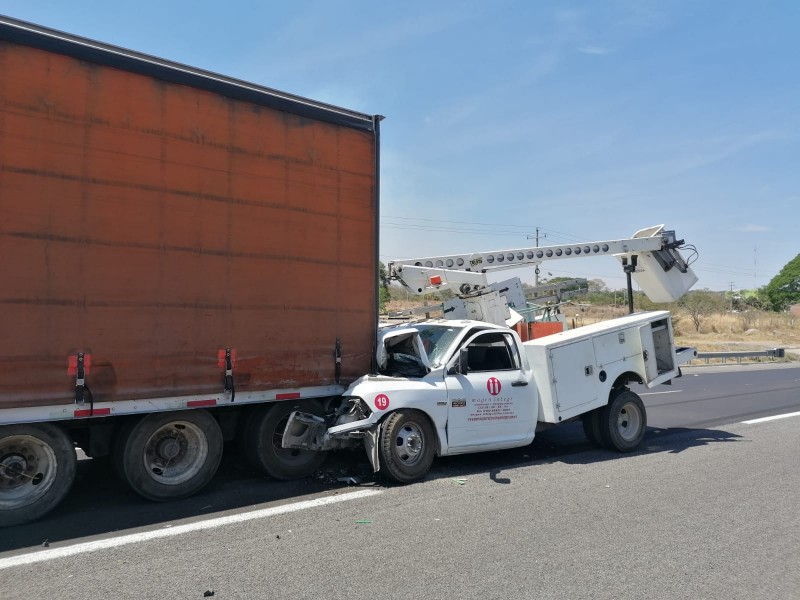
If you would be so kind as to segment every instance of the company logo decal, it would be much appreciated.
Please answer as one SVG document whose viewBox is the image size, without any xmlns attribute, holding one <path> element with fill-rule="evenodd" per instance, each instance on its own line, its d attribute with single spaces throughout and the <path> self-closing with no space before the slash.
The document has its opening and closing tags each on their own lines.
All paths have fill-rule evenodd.
<svg viewBox="0 0 800 600">
<path fill-rule="evenodd" d="M 496 377 L 490 377 L 487 382 L 487 389 L 490 394 L 494 396 L 498 395 L 501 391 L 502 387 L 501 382 Z"/>
</svg>

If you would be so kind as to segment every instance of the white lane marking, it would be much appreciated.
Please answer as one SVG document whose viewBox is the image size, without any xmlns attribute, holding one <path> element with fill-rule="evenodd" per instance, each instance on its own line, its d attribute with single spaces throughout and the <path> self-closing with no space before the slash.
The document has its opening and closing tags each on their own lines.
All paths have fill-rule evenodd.
<svg viewBox="0 0 800 600">
<path fill-rule="evenodd" d="M 800 412 L 793 412 L 795 413 L 790 413 L 760 418 L 749 420 L 744 421 L 741 423 L 748 424 L 754 424 L 791 417 L 800 416 Z"/>
<path fill-rule="evenodd" d="M 648 392 L 639 394 L 641 396 L 650 395 L 669 394 L 676 393 L 680 393 L 683 391 L 681 390 L 669 390 L 671 391 L 652 392 Z"/>
<path fill-rule="evenodd" d="M 293 512 L 367 497 L 380 494 L 381 490 L 371 490 L 367 489 L 331 496 L 216 518 L 150 531 L 72 545 L 62 548 L 56 548 L 0 559 L 0 570 L 9 568 L 37 563 L 101 550 L 204 530 Z"/>
</svg>

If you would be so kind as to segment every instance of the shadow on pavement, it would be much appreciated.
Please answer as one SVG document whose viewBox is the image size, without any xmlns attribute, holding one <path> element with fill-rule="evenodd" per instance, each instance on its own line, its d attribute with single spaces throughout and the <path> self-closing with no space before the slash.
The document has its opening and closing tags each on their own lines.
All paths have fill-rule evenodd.
<svg viewBox="0 0 800 600">
<path fill-rule="evenodd" d="M 231 444 L 226 447 L 218 473 L 209 485 L 191 498 L 163 503 L 146 501 L 118 480 L 111 460 L 102 459 L 98 460 L 87 459 L 79 461 L 76 481 L 70 493 L 60 506 L 40 520 L 19 526 L 0 529 L 0 552 L 25 548 L 31 549 L 45 545 L 56 548 L 61 542 L 74 543 L 88 537 L 119 531 L 130 533 L 137 528 L 171 524 L 175 521 L 194 518 L 203 519 L 225 511 L 255 507 L 266 503 L 279 504 L 306 499 L 310 496 L 346 489 L 347 483 L 339 483 L 336 478 L 345 475 L 358 477 L 364 473 L 372 474 L 364 455 L 363 465 L 360 461 L 362 453 L 342 452 L 331 455 L 317 476 L 295 481 L 277 481 L 253 471 L 240 456 L 235 446 Z"/>
<path fill-rule="evenodd" d="M 510 484 L 512 479 L 499 476 L 502 471 L 529 465 L 547 464 L 559 462 L 569 464 L 590 464 L 623 459 L 628 456 L 637 456 L 667 452 L 675 455 L 691 448 L 712 444 L 744 441 L 742 436 L 719 429 L 698 429 L 684 428 L 664 429 L 648 428 L 646 435 L 637 451 L 629 454 L 597 448 L 588 441 L 579 421 L 558 426 L 537 434 L 533 444 L 521 448 L 440 458 L 436 461 L 428 478 L 453 478 L 486 475 L 495 483 Z"/>
<path fill-rule="evenodd" d="M 80 460 L 77 480 L 70 494 L 60 507 L 39 521 L 0 530 L 0 552 L 68 544 L 94 536 L 158 525 L 166 526 L 175 521 L 195 518 L 202 519 L 222 512 L 271 503 L 294 502 L 314 495 L 340 491 L 355 483 L 360 487 L 380 485 L 382 481 L 374 475 L 363 451 L 343 451 L 331 454 L 321 472 L 314 477 L 291 482 L 271 480 L 254 472 L 246 466 L 234 447 L 227 447 L 220 470 L 210 485 L 192 498 L 164 503 L 145 501 L 118 481 L 110 460 Z M 515 449 L 437 458 L 427 479 L 450 478 L 484 475 L 497 484 L 508 485 L 513 480 L 500 474 L 505 470 L 523 466 L 561 462 L 572 464 L 587 464 L 623 459 L 626 455 L 596 448 L 588 442 L 579 423 L 568 423 L 538 434 L 531 445 Z M 666 452 L 679 453 L 691 448 L 710 444 L 740 441 L 742 437 L 720 430 L 678 428 L 674 429 L 649 429 L 636 455 Z"/>
</svg>

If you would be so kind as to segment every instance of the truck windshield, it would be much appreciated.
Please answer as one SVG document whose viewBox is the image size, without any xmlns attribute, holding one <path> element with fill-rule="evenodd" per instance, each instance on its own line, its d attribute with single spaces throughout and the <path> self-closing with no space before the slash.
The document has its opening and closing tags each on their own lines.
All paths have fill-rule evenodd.
<svg viewBox="0 0 800 600">
<path fill-rule="evenodd" d="M 462 329 L 447 326 L 437 325 L 414 325 L 419 332 L 419 336 L 422 341 L 429 360 L 430 365 L 433 369 L 441 366 L 446 354 L 447 350 Z"/>
</svg>

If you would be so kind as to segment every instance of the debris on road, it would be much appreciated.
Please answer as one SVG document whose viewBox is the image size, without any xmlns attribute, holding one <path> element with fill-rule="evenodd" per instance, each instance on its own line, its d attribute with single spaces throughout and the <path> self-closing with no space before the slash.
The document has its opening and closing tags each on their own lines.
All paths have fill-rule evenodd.
<svg viewBox="0 0 800 600">
<path fill-rule="evenodd" d="M 361 479 L 357 477 L 351 476 L 345 476 L 343 477 L 337 477 L 335 481 L 342 483 L 346 483 L 349 485 L 358 485 L 361 483 Z"/>
</svg>

